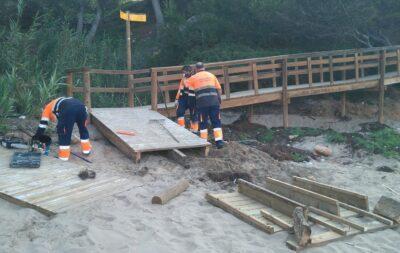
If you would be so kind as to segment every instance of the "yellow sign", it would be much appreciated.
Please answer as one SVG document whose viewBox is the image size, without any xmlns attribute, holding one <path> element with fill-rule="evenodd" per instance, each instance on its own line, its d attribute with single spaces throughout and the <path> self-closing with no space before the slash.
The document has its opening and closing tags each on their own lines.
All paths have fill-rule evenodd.
<svg viewBox="0 0 400 253">
<path fill-rule="evenodd" d="M 120 12 L 120 18 L 124 20 L 128 20 L 132 22 L 146 22 L 146 14 L 144 14 L 128 13 L 121 11 Z"/>
</svg>

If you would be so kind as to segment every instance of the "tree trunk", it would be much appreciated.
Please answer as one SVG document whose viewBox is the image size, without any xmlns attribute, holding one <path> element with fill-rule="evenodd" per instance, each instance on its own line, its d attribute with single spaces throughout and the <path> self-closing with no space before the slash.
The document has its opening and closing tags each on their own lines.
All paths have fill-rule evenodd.
<svg viewBox="0 0 400 253">
<path fill-rule="evenodd" d="M 164 24 L 164 19 L 163 14 L 161 9 L 160 0 L 152 0 L 152 4 L 156 18 L 157 26 L 160 26 Z"/>
<path fill-rule="evenodd" d="M 78 34 L 82 34 L 83 30 L 83 22 L 84 6 L 82 2 L 81 1 L 80 8 L 80 9 L 77 16 L 77 26 L 76 30 Z"/>
<path fill-rule="evenodd" d="M 99 1 L 97 1 L 96 6 L 96 16 L 92 23 L 91 29 L 90 30 L 86 38 L 86 41 L 88 44 L 92 42 L 96 34 L 101 18 L 102 12 L 101 7 Z"/>
</svg>

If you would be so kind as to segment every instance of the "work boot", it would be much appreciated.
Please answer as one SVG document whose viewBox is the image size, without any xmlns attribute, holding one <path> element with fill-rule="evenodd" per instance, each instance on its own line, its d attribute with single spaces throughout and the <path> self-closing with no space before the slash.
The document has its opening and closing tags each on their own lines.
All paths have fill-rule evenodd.
<svg viewBox="0 0 400 253">
<path fill-rule="evenodd" d="M 224 142 L 221 140 L 217 141 L 216 142 L 216 146 L 219 150 L 220 149 L 224 147 Z"/>
</svg>

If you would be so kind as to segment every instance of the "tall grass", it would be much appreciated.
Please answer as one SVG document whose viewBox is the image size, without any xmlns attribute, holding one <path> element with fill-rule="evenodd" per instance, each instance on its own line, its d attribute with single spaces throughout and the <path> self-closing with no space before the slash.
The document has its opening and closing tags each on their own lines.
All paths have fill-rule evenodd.
<svg viewBox="0 0 400 253">
<path fill-rule="evenodd" d="M 91 44 L 87 44 L 83 35 L 77 33 L 67 25 L 58 21 L 48 22 L 51 17 L 41 16 L 35 19 L 29 28 L 22 29 L 18 20 L 10 20 L 8 27 L 0 27 L 0 74 L 0 99 L 0 120 L 12 114 L 22 114 L 30 116 L 38 115 L 42 106 L 51 99 L 64 94 L 65 76 L 66 69 L 84 66 L 109 69 L 119 69 L 124 67 L 124 44 L 123 37 L 115 39 L 104 35 L 99 35 L 97 40 Z M 105 83 L 122 84 L 123 77 L 114 77 L 96 76 L 92 83 L 104 84 Z M 96 100 L 100 107 L 105 100 L 109 106 L 109 100 L 103 98 Z M 75 81 L 80 82 L 79 77 Z"/>
</svg>

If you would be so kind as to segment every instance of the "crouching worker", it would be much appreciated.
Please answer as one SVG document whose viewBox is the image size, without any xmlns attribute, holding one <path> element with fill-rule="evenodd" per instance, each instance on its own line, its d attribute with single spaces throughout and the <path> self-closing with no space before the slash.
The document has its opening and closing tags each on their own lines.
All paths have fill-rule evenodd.
<svg viewBox="0 0 400 253">
<path fill-rule="evenodd" d="M 200 125 L 200 137 L 204 139 L 208 139 L 208 120 L 210 120 L 213 128 L 213 132 L 215 141 L 218 148 L 222 148 L 224 144 L 223 139 L 223 135 L 221 125 L 220 115 L 221 93 L 221 86 L 216 76 L 209 72 L 205 71 L 204 64 L 200 62 L 196 64 L 196 74 L 191 77 L 187 80 L 188 86 L 194 90 L 196 99 L 196 104 L 199 117 Z"/>
<path fill-rule="evenodd" d="M 189 110 L 190 120 L 190 130 L 195 133 L 199 132 L 198 131 L 198 121 L 196 109 L 196 100 L 194 90 L 189 88 L 187 84 L 187 79 L 191 77 L 193 73 L 193 70 L 191 66 L 184 66 L 182 69 L 183 77 L 180 83 L 178 92 L 177 93 L 175 103 L 176 107 L 177 123 L 181 126 L 185 127 L 185 114 L 187 110 Z"/>
<path fill-rule="evenodd" d="M 57 119 L 57 132 L 59 140 L 59 147 L 58 158 L 64 161 L 68 160 L 70 156 L 70 150 L 71 138 L 74 125 L 76 122 L 79 129 L 82 150 L 83 154 L 89 155 L 91 151 L 91 145 L 89 139 L 89 133 L 87 127 L 86 127 L 88 115 L 85 105 L 79 100 L 71 97 L 66 98 L 62 97 L 53 100 L 45 106 L 42 115 L 39 126 L 33 139 L 40 140 L 44 134 L 50 120 L 54 123 Z"/>
</svg>

